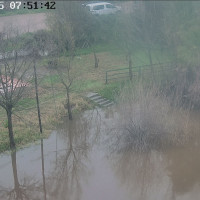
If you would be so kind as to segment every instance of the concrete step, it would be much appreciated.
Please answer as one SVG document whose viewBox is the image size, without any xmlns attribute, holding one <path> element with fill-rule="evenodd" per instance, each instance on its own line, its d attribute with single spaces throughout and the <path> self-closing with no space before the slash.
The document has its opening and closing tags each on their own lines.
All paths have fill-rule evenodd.
<svg viewBox="0 0 200 200">
<path fill-rule="evenodd" d="M 111 103 L 111 101 L 109 100 L 107 100 L 103 102 L 98 103 L 102 106 L 106 104 Z"/>
<path fill-rule="evenodd" d="M 102 105 L 104 106 L 102 107 L 108 107 L 114 104 L 115 103 L 111 102 L 107 104 Z"/>
<path fill-rule="evenodd" d="M 109 101 L 107 99 L 101 98 L 93 101 L 97 102 L 95 103 L 101 104 L 103 102 Z"/>
<path fill-rule="evenodd" d="M 94 101 L 100 99 L 102 99 L 102 97 L 98 95 L 98 96 L 91 97 L 90 100 Z"/>
<path fill-rule="evenodd" d="M 93 93 L 91 92 L 86 95 L 88 98 L 89 98 L 97 96 L 99 96 L 99 94 L 97 93 Z"/>
<path fill-rule="evenodd" d="M 104 98 L 97 93 L 91 93 L 93 92 L 89 93 L 85 96 L 87 97 L 92 101 L 99 105 L 100 106 L 106 107 L 110 106 L 114 104 L 114 102 L 109 100 L 105 98 Z"/>
</svg>

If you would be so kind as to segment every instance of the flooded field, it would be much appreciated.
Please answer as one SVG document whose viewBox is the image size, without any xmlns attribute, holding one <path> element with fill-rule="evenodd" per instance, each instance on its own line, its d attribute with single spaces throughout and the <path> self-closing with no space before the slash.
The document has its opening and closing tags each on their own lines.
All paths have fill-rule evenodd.
<svg viewBox="0 0 200 200">
<path fill-rule="evenodd" d="M 61 200 L 120 200 L 153 200 L 157 199 L 168 200 L 198 200 L 200 197 L 200 177 L 199 173 L 200 165 L 200 145 L 198 135 L 192 137 L 183 145 L 174 145 L 167 148 L 148 149 L 148 151 L 136 151 L 132 149 L 124 151 L 119 151 L 116 149 L 121 149 L 120 144 L 115 142 L 115 123 L 120 117 L 114 109 L 106 110 L 100 110 L 88 111 L 78 117 L 70 124 L 66 119 L 63 126 L 52 132 L 51 136 L 37 144 L 18 151 L 11 155 L 3 153 L 0 157 L 0 199 L 4 200 L 9 199 L 29 199 L 34 200 L 38 199 Z M 195 126 L 198 127 L 198 119 Z"/>
</svg>

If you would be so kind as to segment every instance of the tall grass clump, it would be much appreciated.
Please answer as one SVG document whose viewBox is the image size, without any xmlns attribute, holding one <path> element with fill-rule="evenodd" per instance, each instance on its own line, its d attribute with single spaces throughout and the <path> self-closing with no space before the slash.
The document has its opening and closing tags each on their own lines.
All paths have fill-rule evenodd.
<svg viewBox="0 0 200 200">
<path fill-rule="evenodd" d="M 141 152 L 152 150 L 164 150 L 171 147 L 184 144 L 192 137 L 193 123 L 190 119 L 191 112 L 194 108 L 194 104 L 200 100 L 199 95 L 195 90 L 199 91 L 197 87 L 199 87 L 198 81 L 200 80 L 195 72 L 195 79 L 191 80 L 188 80 L 187 75 L 187 70 L 184 70 L 178 74 L 175 78 L 169 79 L 162 85 L 152 81 L 151 83 L 146 84 L 143 82 L 138 83 L 134 88 L 132 84 L 127 85 L 123 88 L 118 101 L 118 110 L 119 116 L 116 125 L 114 141 L 116 149 L 113 151 L 126 151 L 132 150 Z"/>
</svg>

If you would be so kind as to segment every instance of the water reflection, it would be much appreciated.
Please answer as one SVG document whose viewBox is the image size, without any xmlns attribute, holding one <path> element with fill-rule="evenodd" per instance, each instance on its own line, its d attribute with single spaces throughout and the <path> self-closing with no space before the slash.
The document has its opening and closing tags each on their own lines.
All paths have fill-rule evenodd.
<svg viewBox="0 0 200 200">
<path fill-rule="evenodd" d="M 51 185 L 48 185 L 48 191 L 50 191 L 50 199 L 80 199 L 81 189 L 81 185 L 80 181 L 83 176 L 87 173 L 85 167 L 85 163 L 87 159 L 87 155 L 89 150 L 89 142 L 88 121 L 83 119 L 79 120 L 75 120 L 69 123 L 67 122 L 63 128 L 60 135 L 65 143 L 66 147 L 64 152 L 59 156 L 56 168 L 51 177 L 48 178 L 48 183 L 51 183 Z"/>
<path fill-rule="evenodd" d="M 42 168 L 42 172 L 43 186 L 44 196 L 44 200 L 48 199 L 46 197 L 46 190 L 45 175 L 45 171 L 44 158 L 44 154 L 43 143 L 43 139 L 41 139 L 41 154 Z"/>
<path fill-rule="evenodd" d="M 0 192 L 0 199 L 13 199 L 20 200 L 29 199 L 33 200 L 36 199 L 53 200 L 57 199 L 60 200 L 69 199 L 67 200 L 81 199 L 81 191 L 82 185 L 84 185 L 88 176 L 88 172 L 87 167 L 89 163 L 88 154 L 91 150 L 93 145 L 97 140 L 99 132 L 101 128 L 100 124 L 101 122 L 99 110 L 94 110 L 94 111 L 86 113 L 82 116 L 78 116 L 75 120 L 69 123 L 69 120 L 64 119 L 63 125 L 57 133 L 46 140 L 41 139 L 40 147 L 34 145 L 30 148 L 17 152 L 19 158 L 18 163 L 20 166 L 20 174 L 17 170 L 17 160 L 16 151 L 11 154 L 13 177 L 14 181 L 13 188 L 11 182 L 12 177 L 8 175 L 8 187 L 4 187 L 4 183 L 0 181 L 0 185 L 2 185 Z M 2 170 L 6 170 L 10 175 L 9 167 Z M 23 158 L 27 162 L 23 164 Z M 0 173 L 1 177 L 4 175 Z M 5 165 L 9 166 L 9 163 Z"/>
<path fill-rule="evenodd" d="M 15 151 L 11 153 L 11 159 L 14 184 L 13 188 L 6 188 L 2 186 L 0 186 L 0 198 L 6 200 L 6 199 L 13 200 L 29 200 L 34 199 L 33 197 L 37 190 L 37 194 L 39 194 L 41 193 L 40 186 L 39 188 L 37 182 L 34 182 L 33 178 L 32 178 L 28 176 L 24 177 L 24 179 L 20 181 L 19 181 L 18 177 L 17 164 L 16 151 Z"/>
<path fill-rule="evenodd" d="M 166 161 L 162 159 L 162 158 L 158 152 L 153 152 L 140 154 L 133 152 L 127 152 L 119 155 L 119 154 L 115 156 L 112 161 L 113 169 L 115 171 L 115 175 L 120 179 L 121 185 L 126 187 L 133 199 L 142 200 L 165 199 L 163 200 L 169 199 L 169 190 L 168 186 L 170 185 L 170 181 L 166 173 L 165 169 Z"/>
<path fill-rule="evenodd" d="M 150 150 L 149 152 L 137 152 L 133 150 L 125 151 L 121 151 L 116 153 L 112 152 L 109 157 L 112 167 L 122 186 L 125 186 L 129 191 L 133 199 L 143 200 L 160 199 L 166 200 L 185 199 L 193 199 L 197 200 L 200 196 L 200 177 L 199 173 L 200 165 L 200 156 L 199 158 L 200 147 L 199 138 L 196 137 L 195 140 L 192 140 L 183 146 L 182 147 L 178 146 L 171 147 L 163 152 L 163 151 Z"/>
<path fill-rule="evenodd" d="M 188 193 L 191 193 L 195 187 L 197 187 L 199 191 L 200 187 L 200 176 L 199 172 L 200 166 L 200 159 L 199 155 L 200 149 L 199 142 L 196 137 L 196 141 L 189 144 L 183 148 L 176 149 L 175 151 L 170 150 L 165 155 L 168 162 L 168 166 L 169 176 L 171 179 L 173 184 L 172 187 L 172 191 L 178 196 L 183 196 Z M 198 193 L 200 197 L 200 193 L 198 192 Z M 190 195 L 194 195 L 194 192 L 193 194 Z M 195 198 L 190 198 L 193 199 Z"/>
<path fill-rule="evenodd" d="M 77 117 L 71 122 L 64 120 L 63 125 L 47 139 L 41 140 L 40 144 L 15 152 L 8 156 L 0 157 L 0 199 L 5 200 L 9 199 L 14 200 L 66 200 L 89 200 L 93 199 L 98 200 L 104 199 L 115 200 L 153 200 L 157 199 L 170 200 L 198 200 L 200 196 L 200 176 L 198 172 L 200 168 L 200 160 L 199 156 L 200 146 L 199 138 L 198 134 L 191 138 L 189 142 L 181 146 L 167 146 L 163 151 L 163 148 L 149 148 L 145 151 L 135 151 L 134 148 L 129 148 L 123 151 L 124 144 L 123 134 L 116 134 L 115 123 L 120 117 L 116 112 L 107 110 L 107 111 L 94 110 Z M 199 130 L 199 122 L 197 127 L 196 125 L 193 130 Z M 119 137 L 123 142 L 119 144 Z"/>
</svg>

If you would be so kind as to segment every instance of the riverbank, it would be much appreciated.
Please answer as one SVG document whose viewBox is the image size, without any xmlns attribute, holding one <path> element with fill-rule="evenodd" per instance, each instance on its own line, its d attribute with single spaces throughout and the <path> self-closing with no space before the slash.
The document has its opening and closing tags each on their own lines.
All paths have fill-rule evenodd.
<svg viewBox="0 0 200 200">
<path fill-rule="evenodd" d="M 118 66 L 125 66 L 126 64 L 122 56 L 116 60 L 116 55 L 112 55 L 112 53 L 102 52 L 97 54 L 101 62 L 98 69 L 94 68 L 93 54 L 81 55 L 75 58 L 73 65 L 79 72 L 78 77 L 73 81 L 71 94 L 72 110 L 74 114 L 89 109 L 91 109 L 95 106 L 85 97 L 88 92 L 103 92 L 113 96 L 111 92 L 113 88 L 116 88 L 118 83 L 113 83 L 107 87 L 105 84 L 105 70 Z M 44 133 L 44 137 L 48 137 L 49 133 L 54 129 L 56 125 L 62 117 L 67 115 L 67 112 L 64 107 L 66 96 L 66 91 L 59 79 L 56 71 L 49 72 L 46 68 L 49 58 L 47 57 L 39 61 L 37 66 L 38 70 L 39 93 L 41 112 L 42 121 Z M 13 111 L 13 121 L 14 135 L 17 147 L 20 148 L 29 143 L 36 141 L 40 138 L 37 115 L 34 86 L 32 83 L 28 88 L 28 92 L 26 95 L 16 106 Z M 0 152 L 2 152 L 9 149 L 9 140 L 8 135 L 6 114 L 5 112 L 1 107 L 0 112 L 1 123 L 0 124 Z M 66 58 L 62 57 L 62 59 L 64 63 Z"/>
<path fill-rule="evenodd" d="M 91 49 L 80 49 L 77 56 L 73 60 L 72 66 L 77 72 L 72 84 L 71 93 L 72 110 L 73 114 L 82 112 L 82 111 L 94 108 L 94 106 L 86 97 L 87 93 L 92 92 L 96 92 L 105 97 L 111 100 L 115 100 L 115 98 L 119 93 L 121 87 L 128 78 L 111 81 L 106 85 L 106 70 L 124 68 L 128 66 L 128 62 L 124 54 L 117 48 L 113 46 L 101 45 L 95 47 L 99 61 L 99 68 L 94 68 L 94 57 Z M 57 72 L 54 70 L 50 71 L 47 69 L 48 63 L 52 58 L 50 57 L 44 57 L 38 61 L 37 66 L 39 89 L 39 93 L 41 112 L 42 121 L 44 133 L 44 137 L 47 137 L 59 122 L 62 117 L 67 115 L 67 112 L 65 108 L 66 98 L 66 91 L 58 76 Z M 15 138 L 17 147 L 20 148 L 32 142 L 36 141 L 40 138 L 37 115 L 34 86 L 32 80 L 30 80 L 30 85 L 28 89 L 29 92 L 24 96 L 13 110 L 13 122 Z M 9 141 L 7 129 L 7 124 L 6 113 L 0 107 L 0 116 L 1 120 L 0 127 L 0 152 L 2 152 L 9 149 Z M 148 58 L 144 53 L 138 52 L 137 56 L 139 59 L 134 63 L 137 65 L 141 65 L 148 64 Z M 59 59 L 63 65 L 67 62 L 67 58 L 62 55 Z"/>
</svg>

